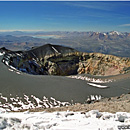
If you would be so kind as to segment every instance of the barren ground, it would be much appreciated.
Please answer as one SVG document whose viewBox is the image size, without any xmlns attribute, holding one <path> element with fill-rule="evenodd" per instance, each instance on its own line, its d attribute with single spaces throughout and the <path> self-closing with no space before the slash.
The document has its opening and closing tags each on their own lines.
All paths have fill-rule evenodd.
<svg viewBox="0 0 130 130">
<path fill-rule="evenodd" d="M 118 97 L 107 98 L 101 99 L 103 100 L 93 102 L 89 104 L 82 104 L 78 103 L 70 106 L 64 107 L 53 108 L 43 109 L 41 108 L 29 110 L 33 112 L 36 111 L 34 112 L 45 111 L 49 112 L 60 111 L 65 111 L 69 110 L 70 111 L 74 111 L 74 112 L 76 111 L 87 112 L 91 110 L 99 110 L 101 112 L 109 112 L 113 113 L 120 112 L 130 112 L 130 93 L 128 94 L 124 94 Z"/>
</svg>

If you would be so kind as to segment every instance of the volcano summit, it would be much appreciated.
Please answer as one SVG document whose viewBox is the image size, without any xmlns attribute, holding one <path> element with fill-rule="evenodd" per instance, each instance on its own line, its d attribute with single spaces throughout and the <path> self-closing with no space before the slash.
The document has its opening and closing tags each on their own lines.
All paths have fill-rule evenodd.
<svg viewBox="0 0 130 130">
<path fill-rule="evenodd" d="M 84 53 L 68 47 L 64 47 L 59 45 L 55 45 L 47 44 L 42 46 L 33 48 L 31 50 L 27 51 L 11 51 L 4 48 L 1 49 L 1 53 L 5 53 L 2 62 L 7 65 L 23 72 L 36 75 L 60 75 L 65 76 L 79 74 L 104 75 L 105 76 L 121 74 L 128 72 L 130 68 L 130 59 L 128 58 L 124 58 L 118 57 L 111 55 L 107 55 L 99 53 Z"/>
</svg>

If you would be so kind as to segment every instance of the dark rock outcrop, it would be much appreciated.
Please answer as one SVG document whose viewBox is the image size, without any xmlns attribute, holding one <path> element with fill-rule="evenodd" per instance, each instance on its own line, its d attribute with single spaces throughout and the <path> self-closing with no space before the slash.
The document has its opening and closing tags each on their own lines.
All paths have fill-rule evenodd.
<svg viewBox="0 0 130 130">
<path fill-rule="evenodd" d="M 57 45 L 46 44 L 46 45 L 39 47 L 33 48 L 32 50 L 26 51 L 19 51 L 13 52 L 15 51 L 9 51 L 7 54 L 6 52 L 2 61 L 7 65 L 11 67 L 13 67 L 19 70 L 30 74 L 45 75 L 67 75 L 80 74 L 87 73 L 85 74 L 100 75 L 113 75 L 122 74 L 128 72 L 130 69 L 130 59 L 128 58 L 124 58 L 118 57 L 111 55 L 107 55 L 99 53 L 85 53 L 79 52 L 71 48 Z"/>
</svg>

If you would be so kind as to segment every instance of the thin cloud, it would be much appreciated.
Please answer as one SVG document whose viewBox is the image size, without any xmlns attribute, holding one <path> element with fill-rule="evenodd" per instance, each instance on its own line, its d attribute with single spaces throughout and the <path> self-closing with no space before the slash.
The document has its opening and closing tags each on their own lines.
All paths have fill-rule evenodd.
<svg viewBox="0 0 130 130">
<path fill-rule="evenodd" d="M 121 25 L 118 26 L 125 27 L 130 27 L 130 24 L 123 24 Z"/>
<path fill-rule="evenodd" d="M 114 7 L 115 9 L 115 5 L 111 5 L 113 4 L 106 2 L 108 3 L 103 2 L 99 1 L 101 2 L 95 2 L 97 1 L 93 2 L 88 1 L 90 2 L 85 2 L 81 1 L 83 2 L 77 2 L 79 3 L 73 2 L 70 3 L 70 2 L 67 3 L 66 1 L 67 5 L 78 7 L 82 7 L 90 9 L 96 9 L 98 10 L 111 11 Z"/>
<path fill-rule="evenodd" d="M 10 32 L 17 31 L 30 32 L 42 31 L 46 31 L 44 30 L 23 30 L 25 29 L 21 30 L 22 29 L 18 30 L 0 30 L 0 32 Z"/>
</svg>

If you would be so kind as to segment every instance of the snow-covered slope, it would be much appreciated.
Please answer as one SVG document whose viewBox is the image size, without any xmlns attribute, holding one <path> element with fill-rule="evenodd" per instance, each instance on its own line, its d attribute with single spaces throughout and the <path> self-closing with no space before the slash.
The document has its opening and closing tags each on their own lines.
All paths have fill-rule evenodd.
<svg viewBox="0 0 130 130">
<path fill-rule="evenodd" d="M 14 130 L 12 129 L 21 130 L 113 130 L 130 129 L 130 113 L 122 112 L 118 112 L 114 114 L 105 112 L 100 112 L 97 110 L 93 110 L 88 112 L 83 113 L 79 112 L 69 112 L 71 111 L 58 112 L 48 113 L 44 111 L 45 112 L 37 112 L 31 113 L 27 111 L 23 113 L 5 113 L 1 111 L 0 118 L 0 129 L 9 130 Z"/>
</svg>

